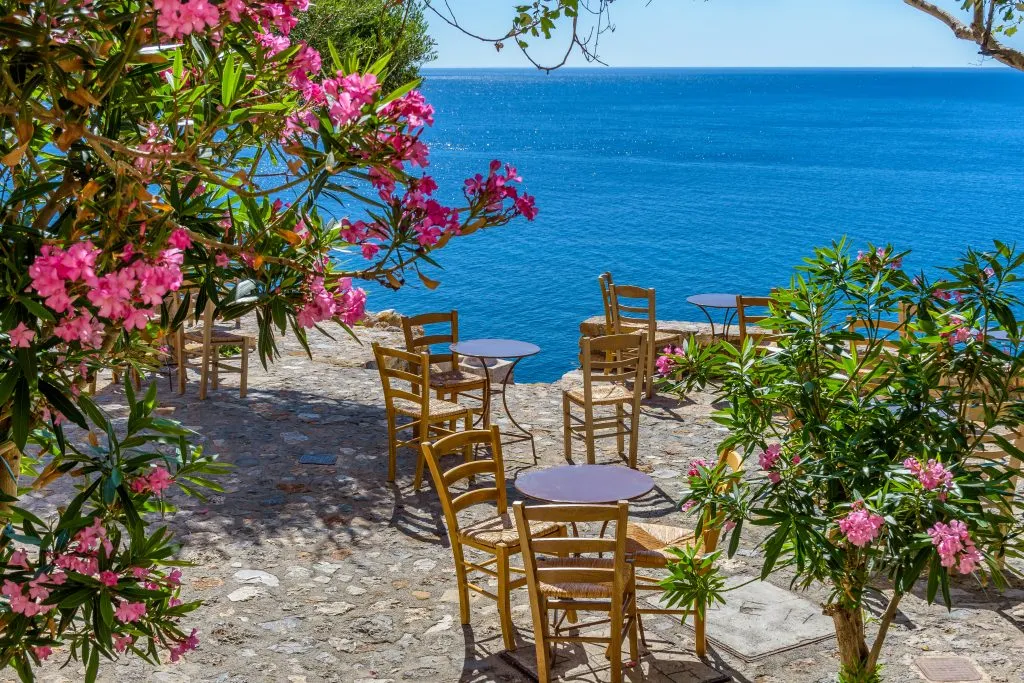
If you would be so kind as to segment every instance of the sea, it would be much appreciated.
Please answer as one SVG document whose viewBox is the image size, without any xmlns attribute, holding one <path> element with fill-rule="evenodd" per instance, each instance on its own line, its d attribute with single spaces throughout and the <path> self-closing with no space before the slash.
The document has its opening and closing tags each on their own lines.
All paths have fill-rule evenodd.
<svg viewBox="0 0 1024 683">
<path fill-rule="evenodd" d="M 655 288 L 660 319 L 704 320 L 700 311 L 685 301 L 690 294 L 712 292 L 759 294 L 789 282 L 795 266 L 816 247 L 845 237 L 855 250 L 871 243 L 912 250 L 905 266 L 930 271 L 952 263 L 967 246 L 986 248 L 995 239 L 1024 242 L 1024 73 L 998 68 L 936 69 L 642 69 L 586 68 L 552 71 L 475 69 L 425 70 L 422 90 L 436 109 L 436 122 L 426 135 L 432 149 L 429 171 L 440 184 L 439 196 L 455 202 L 466 177 L 485 170 L 492 158 L 516 165 L 540 209 L 539 217 L 460 238 L 433 255 L 444 268 L 425 271 L 442 285 L 430 291 L 414 277 L 398 293 L 371 287 L 368 307 L 412 313 L 458 309 L 461 338 L 494 337 L 532 341 L 543 350 L 517 367 L 517 381 L 553 381 L 575 366 L 580 321 L 603 312 L 597 276 L 610 270 L 616 282 Z"/>
</svg>

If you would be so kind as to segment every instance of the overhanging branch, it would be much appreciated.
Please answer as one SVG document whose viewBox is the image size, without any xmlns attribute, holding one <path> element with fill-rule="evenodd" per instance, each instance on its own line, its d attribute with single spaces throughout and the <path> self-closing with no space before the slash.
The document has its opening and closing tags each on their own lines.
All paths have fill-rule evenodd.
<svg viewBox="0 0 1024 683">
<path fill-rule="evenodd" d="M 940 21 L 950 28 L 957 38 L 973 42 L 979 46 L 980 53 L 985 57 L 990 57 L 1010 67 L 1024 71 L 1024 52 L 1004 45 L 990 35 L 990 31 L 986 30 L 986 24 L 983 19 L 983 0 L 977 0 L 974 10 L 974 19 L 969 27 L 953 15 L 934 4 L 925 0 L 903 0 L 905 4 L 925 13 Z"/>
</svg>

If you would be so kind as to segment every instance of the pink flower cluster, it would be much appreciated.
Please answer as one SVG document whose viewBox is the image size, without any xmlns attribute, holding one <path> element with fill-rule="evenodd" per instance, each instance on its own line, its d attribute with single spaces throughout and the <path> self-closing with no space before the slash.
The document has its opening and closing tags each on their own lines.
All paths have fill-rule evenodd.
<svg viewBox="0 0 1024 683">
<path fill-rule="evenodd" d="M 693 477 L 700 476 L 700 467 L 708 468 L 709 464 L 704 458 L 699 458 L 691 461 L 689 465 L 688 473 L 688 477 Z"/>
<path fill-rule="evenodd" d="M 171 38 L 178 38 L 196 32 L 201 32 L 207 27 L 215 27 L 219 21 L 219 9 L 206 0 L 154 0 L 153 5 L 158 14 L 157 21 L 157 26 L 160 32 Z"/>
<path fill-rule="evenodd" d="M 521 178 L 514 167 L 508 164 L 504 166 L 505 173 L 501 174 L 502 163 L 495 159 L 489 165 L 489 173 L 486 180 L 479 174 L 465 181 L 465 195 L 471 202 L 475 200 L 482 201 L 488 210 L 495 211 L 502 209 L 504 199 L 512 199 L 516 210 L 528 220 L 533 220 L 538 212 L 535 203 L 535 199 L 530 195 L 525 193 L 519 194 L 518 189 L 508 184 L 512 181 L 520 182 Z"/>
<path fill-rule="evenodd" d="M 885 259 L 888 252 L 884 247 L 877 247 L 874 253 L 874 257 L 881 261 Z M 859 262 L 867 262 L 871 260 L 872 255 L 868 254 L 861 250 L 857 254 L 856 260 Z M 902 267 L 902 258 L 895 258 L 887 265 L 891 269 L 898 269 Z"/>
<path fill-rule="evenodd" d="M 930 459 L 924 464 L 914 458 L 908 458 L 904 460 L 903 464 L 919 481 L 926 490 L 932 490 L 941 487 L 948 489 L 953 481 L 953 474 L 939 462 L 934 459 Z"/>
<path fill-rule="evenodd" d="M 366 294 L 364 289 L 352 287 L 351 278 L 341 278 L 333 291 L 327 290 L 323 277 L 307 277 L 306 286 L 307 292 L 305 302 L 297 314 L 296 318 L 299 325 L 308 328 L 320 322 L 337 318 L 347 325 L 353 325 L 364 317 Z"/>
<path fill-rule="evenodd" d="M 766 471 L 769 479 L 774 485 L 781 481 L 781 475 L 775 468 L 781 454 L 781 445 L 776 443 L 768 446 L 767 449 L 760 454 L 758 460 L 762 469 Z"/>
<path fill-rule="evenodd" d="M 141 257 L 129 244 L 120 255 L 122 266 L 101 276 L 96 273 L 96 263 L 101 251 L 88 241 L 73 244 L 67 250 L 45 244 L 29 269 L 30 288 L 43 297 L 45 306 L 61 315 L 53 333 L 66 342 L 78 341 L 83 347 L 96 348 L 101 344 L 105 325 L 98 318 L 120 323 L 126 330 L 143 329 L 157 313 L 156 308 L 168 292 L 177 290 L 182 282 L 181 266 L 183 258 L 180 248 L 165 249 L 154 262 Z M 171 237 L 172 244 L 191 243 L 186 232 L 177 230 Z M 85 301 L 96 309 L 91 311 Z"/>
<path fill-rule="evenodd" d="M 170 648 L 170 656 L 171 662 L 177 662 L 183 654 L 189 651 L 197 649 L 199 645 L 199 641 L 196 629 L 192 629 L 191 634 L 186 638 Z"/>
<path fill-rule="evenodd" d="M 970 574 L 983 559 L 974 543 L 964 522 L 957 520 L 952 520 L 948 525 L 938 521 L 928 532 L 941 558 L 941 565 L 951 570 L 955 569 L 962 574 Z"/>
<path fill-rule="evenodd" d="M 656 359 L 655 363 L 658 374 L 662 376 L 669 376 L 676 366 L 676 362 L 674 356 L 681 356 L 683 353 L 683 348 L 667 346 L 662 350 L 662 354 Z"/>
<path fill-rule="evenodd" d="M 159 31 L 170 38 L 178 38 L 218 26 L 223 11 L 231 23 L 237 23 L 244 18 L 249 18 L 257 22 L 264 31 L 279 31 L 287 35 L 296 24 L 295 10 L 305 11 L 309 4 L 308 0 L 284 0 L 280 2 L 255 2 L 251 0 L 226 0 L 218 6 L 206 0 L 154 0 L 154 8 L 157 13 L 157 26 Z"/>
<path fill-rule="evenodd" d="M 153 470 L 132 480 L 130 487 L 134 493 L 152 493 L 159 496 L 162 492 L 170 487 L 174 481 L 168 470 L 161 466 L 154 466 Z"/>
<path fill-rule="evenodd" d="M 884 523 L 883 517 L 863 508 L 863 501 L 856 501 L 852 507 L 852 511 L 838 522 L 840 530 L 847 538 L 850 543 L 858 547 L 865 547 L 877 538 Z"/>
</svg>

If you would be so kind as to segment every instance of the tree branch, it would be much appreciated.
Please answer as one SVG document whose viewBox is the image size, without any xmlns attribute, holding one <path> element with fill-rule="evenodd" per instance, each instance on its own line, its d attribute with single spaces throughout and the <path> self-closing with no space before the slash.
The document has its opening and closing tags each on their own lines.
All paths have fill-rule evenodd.
<svg viewBox="0 0 1024 683">
<path fill-rule="evenodd" d="M 878 660 L 887 632 L 888 628 L 894 617 L 899 603 L 904 594 L 898 591 L 894 591 L 886 610 L 881 617 L 879 625 L 879 630 L 872 645 L 869 655 L 866 670 L 873 671 Z"/>
<path fill-rule="evenodd" d="M 932 3 L 925 0 L 903 0 L 905 4 L 929 15 L 947 25 L 957 38 L 973 42 L 979 46 L 980 52 L 983 56 L 992 58 L 1010 67 L 1024 71 L 1024 52 L 1006 46 L 990 36 L 986 30 L 982 2 L 977 0 L 972 25 L 968 26 L 951 14 Z"/>
</svg>

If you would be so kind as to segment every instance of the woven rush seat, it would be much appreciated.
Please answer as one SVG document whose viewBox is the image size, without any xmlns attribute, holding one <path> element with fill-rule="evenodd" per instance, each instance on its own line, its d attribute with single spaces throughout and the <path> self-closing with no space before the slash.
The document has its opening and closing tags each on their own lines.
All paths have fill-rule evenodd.
<svg viewBox="0 0 1024 683">
<path fill-rule="evenodd" d="M 594 386 L 592 390 L 592 400 L 593 404 L 615 403 L 632 400 L 633 396 L 633 391 L 622 385 L 618 384 L 600 384 Z M 566 394 L 573 400 L 579 403 L 585 403 L 585 395 L 582 387 L 574 387 L 566 391 Z"/>
<path fill-rule="evenodd" d="M 518 547 L 520 543 L 519 534 L 514 521 L 507 512 L 499 516 L 485 519 L 468 525 L 460 530 L 460 537 L 488 547 L 496 547 L 500 542 L 510 547 Z M 556 531 L 560 526 L 556 523 L 537 522 L 530 525 L 531 533 L 536 536 L 545 536 Z"/>
<path fill-rule="evenodd" d="M 234 343 L 241 344 L 245 339 L 245 337 L 230 331 L 214 327 L 211 331 L 211 336 L 210 341 L 213 343 Z M 190 331 L 185 333 L 185 338 L 190 341 L 203 342 L 203 330 Z"/>
<path fill-rule="evenodd" d="M 429 412 L 431 417 L 460 416 L 465 415 L 467 410 L 465 407 L 455 403 L 438 399 L 432 397 L 429 400 Z M 394 404 L 395 410 L 398 414 L 411 417 L 420 417 L 421 411 L 421 407 L 419 403 L 408 399 L 400 398 L 394 398 Z"/>
<path fill-rule="evenodd" d="M 555 598 L 590 599 L 601 598 L 607 599 L 612 597 L 613 587 L 611 583 L 594 583 L 576 582 L 552 584 L 540 581 L 537 586 L 543 596 Z"/>
<path fill-rule="evenodd" d="M 433 388 L 448 388 L 464 386 L 469 386 L 473 387 L 485 385 L 485 378 L 466 374 L 459 370 L 433 371 L 430 376 L 430 386 Z"/>
<path fill-rule="evenodd" d="M 627 526 L 626 550 L 628 555 L 632 556 L 634 565 L 649 568 L 658 568 L 665 567 L 670 561 L 677 558 L 666 550 L 671 547 L 684 548 L 693 544 L 695 540 L 694 530 L 666 525 L 629 522 Z"/>
</svg>

